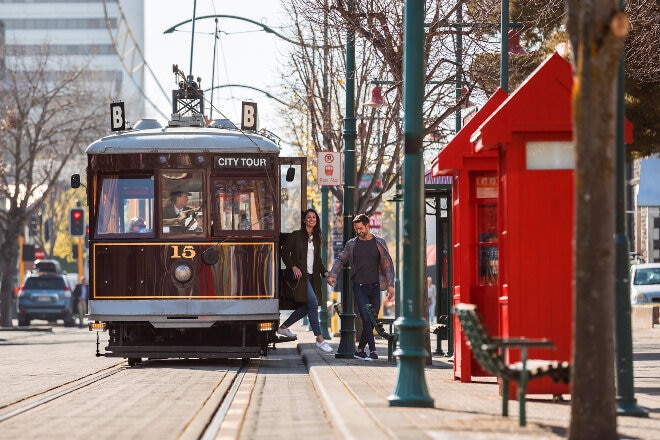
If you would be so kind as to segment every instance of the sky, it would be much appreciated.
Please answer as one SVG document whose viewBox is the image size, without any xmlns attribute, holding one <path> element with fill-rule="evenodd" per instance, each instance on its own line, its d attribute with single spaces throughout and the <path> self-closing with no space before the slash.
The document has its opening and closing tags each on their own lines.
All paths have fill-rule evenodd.
<svg viewBox="0 0 660 440">
<path fill-rule="evenodd" d="M 195 37 L 192 41 L 192 23 L 182 24 L 174 33 L 164 34 L 165 30 L 193 17 L 194 0 L 145 0 L 145 44 L 143 50 L 148 64 L 167 94 L 167 99 L 152 79 L 150 73 L 145 73 L 146 90 L 152 100 L 156 101 L 165 114 L 169 116 L 171 112 L 171 90 L 175 87 L 172 65 L 177 64 L 186 75 L 190 73 L 192 43 L 192 76 L 202 78 L 202 89 L 235 84 L 258 88 L 286 100 L 281 84 L 281 59 L 289 52 L 290 44 L 283 40 L 265 32 L 257 25 L 238 19 L 219 19 L 220 36 L 217 42 L 217 55 L 215 65 L 215 76 L 213 72 L 215 23 L 213 18 L 199 19 L 195 21 Z M 222 87 L 213 91 L 213 102 L 224 115 L 238 125 L 240 121 L 241 100 L 257 102 L 259 111 L 259 128 L 266 128 L 278 135 L 283 136 L 282 105 L 260 92 L 242 87 Z M 215 15 L 231 15 L 263 23 L 281 33 L 286 34 L 280 27 L 285 17 L 279 0 L 197 0 L 196 16 Z M 147 104 L 145 117 L 165 120 Z M 213 109 L 213 118 L 220 118 L 218 111 Z M 207 100 L 211 98 L 211 91 L 204 93 Z"/>
</svg>

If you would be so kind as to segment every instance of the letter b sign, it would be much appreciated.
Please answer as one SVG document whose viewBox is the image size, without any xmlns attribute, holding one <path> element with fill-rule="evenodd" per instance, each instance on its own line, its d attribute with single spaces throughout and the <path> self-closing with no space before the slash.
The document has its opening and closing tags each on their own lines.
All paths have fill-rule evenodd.
<svg viewBox="0 0 660 440">
<path fill-rule="evenodd" d="M 125 130 L 126 126 L 124 108 L 124 102 L 116 102 L 110 104 L 111 122 L 111 131 L 121 131 Z"/>
<path fill-rule="evenodd" d="M 244 130 L 256 131 L 257 127 L 257 104 L 254 102 L 242 102 L 242 108 L 241 129 Z"/>
</svg>

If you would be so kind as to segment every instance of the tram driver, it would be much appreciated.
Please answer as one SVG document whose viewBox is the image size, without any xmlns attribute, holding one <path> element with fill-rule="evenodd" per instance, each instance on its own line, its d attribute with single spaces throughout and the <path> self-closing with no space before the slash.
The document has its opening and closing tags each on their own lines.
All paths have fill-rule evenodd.
<svg viewBox="0 0 660 440">
<path fill-rule="evenodd" d="M 165 231 L 174 233 L 183 232 L 186 228 L 192 231 L 201 232 L 197 219 L 192 217 L 201 214 L 193 208 L 188 206 L 189 197 L 192 195 L 191 193 L 180 189 L 175 189 L 169 193 L 169 204 L 163 208 L 163 224 L 169 226 L 169 230 Z"/>
</svg>

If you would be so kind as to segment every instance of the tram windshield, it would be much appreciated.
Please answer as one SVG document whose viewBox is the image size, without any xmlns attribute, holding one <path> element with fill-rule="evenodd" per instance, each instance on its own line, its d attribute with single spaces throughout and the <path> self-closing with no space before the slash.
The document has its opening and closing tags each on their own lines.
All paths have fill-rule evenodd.
<svg viewBox="0 0 660 440">
<path fill-rule="evenodd" d="M 203 220 L 204 200 L 202 191 L 203 185 L 202 172 L 185 171 L 181 172 L 168 172 L 161 173 L 162 209 L 163 234 L 190 232 L 197 233 L 204 233 Z"/>
<path fill-rule="evenodd" d="M 97 206 L 98 212 L 96 226 L 96 233 L 100 235 L 109 234 L 129 234 L 138 233 L 153 236 L 154 180 L 153 175 L 141 176 L 130 176 L 108 175 L 102 176 L 101 189 Z"/>
<path fill-rule="evenodd" d="M 257 230 L 274 230 L 273 203 L 272 193 L 268 188 L 266 179 L 240 179 L 216 179 L 213 184 L 215 209 L 214 216 L 216 220 L 214 234 L 219 235 L 221 231 L 236 230 L 240 231 Z"/>
</svg>

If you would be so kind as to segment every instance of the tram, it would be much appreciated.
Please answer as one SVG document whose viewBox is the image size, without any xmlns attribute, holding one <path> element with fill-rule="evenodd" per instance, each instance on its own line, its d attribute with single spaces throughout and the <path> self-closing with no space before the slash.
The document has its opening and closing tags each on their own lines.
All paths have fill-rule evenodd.
<svg viewBox="0 0 660 440">
<path fill-rule="evenodd" d="M 87 160 L 86 186 L 89 221 L 89 329 L 97 332 L 97 356 L 125 357 L 132 366 L 144 358 L 248 358 L 266 355 L 270 344 L 290 340 L 276 334 L 280 311 L 280 244 L 287 233 L 300 227 L 300 214 L 306 203 L 305 158 L 280 156 L 280 146 L 266 135 L 236 127 L 227 120 L 207 121 L 203 115 L 203 92 L 190 76 L 184 79 L 173 93 L 172 120 L 163 128 L 156 120 L 141 120 L 128 130 L 124 125 L 122 103 L 111 104 L 112 124 L 119 127 L 117 131 L 92 143 L 86 150 Z M 99 348 L 99 332 L 106 332 L 109 340 L 102 354 Z M 71 187 L 80 187 L 81 174 L 71 176 Z"/>
</svg>

